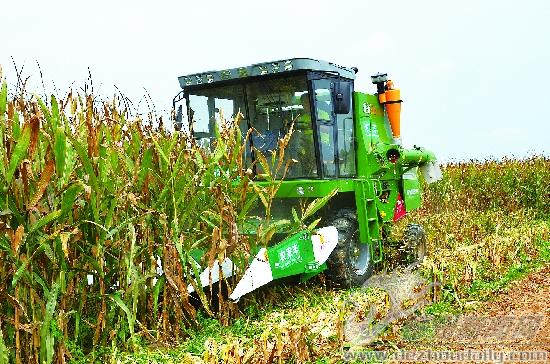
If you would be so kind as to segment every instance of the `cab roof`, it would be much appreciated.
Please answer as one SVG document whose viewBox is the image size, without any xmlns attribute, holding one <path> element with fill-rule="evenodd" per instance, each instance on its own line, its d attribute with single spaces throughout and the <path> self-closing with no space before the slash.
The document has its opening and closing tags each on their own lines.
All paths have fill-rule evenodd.
<svg viewBox="0 0 550 364">
<path fill-rule="evenodd" d="M 340 66 L 330 62 L 306 58 L 295 58 L 255 64 L 248 66 L 222 70 L 204 72 L 188 75 L 178 77 L 181 88 L 204 84 L 209 84 L 242 78 L 251 77 L 263 76 L 288 73 L 303 70 L 315 71 L 333 73 L 348 79 L 355 79 L 355 73 L 353 69 Z"/>
</svg>

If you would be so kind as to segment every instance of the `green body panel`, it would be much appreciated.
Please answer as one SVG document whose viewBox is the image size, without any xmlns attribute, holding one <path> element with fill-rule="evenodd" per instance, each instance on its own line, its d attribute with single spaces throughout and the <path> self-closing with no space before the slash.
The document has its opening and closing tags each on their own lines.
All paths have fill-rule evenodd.
<svg viewBox="0 0 550 364">
<path fill-rule="evenodd" d="M 390 127 L 385 116 L 383 107 L 380 104 L 376 95 L 371 95 L 359 92 L 353 92 L 354 113 L 356 137 L 358 145 L 358 153 L 368 153 L 375 148 L 379 143 L 388 144 L 393 144 L 393 139 Z M 366 176 L 371 168 L 377 168 L 373 165 L 358 163 L 358 169 L 359 175 Z"/>
<path fill-rule="evenodd" d="M 355 190 L 355 184 L 353 179 L 335 179 L 331 180 L 286 180 L 282 182 L 277 192 L 276 197 L 287 198 L 295 198 L 322 197 L 331 193 L 334 189 L 338 189 L 338 192 L 350 192 Z"/>
<path fill-rule="evenodd" d="M 421 186 L 420 182 L 418 178 L 418 167 L 414 167 L 409 170 L 403 174 L 403 186 L 404 198 L 405 204 L 408 210 L 416 209 L 420 207 L 422 203 Z"/>
<path fill-rule="evenodd" d="M 435 155 L 431 151 L 427 151 L 421 148 L 405 150 L 402 156 L 402 163 L 410 165 L 419 165 L 436 159 Z"/>
<path fill-rule="evenodd" d="M 314 275 L 326 268 L 326 264 L 320 265 L 315 261 L 311 239 L 311 235 L 306 229 L 286 239 L 282 242 L 274 246 L 267 248 L 268 259 L 274 280 L 285 277 L 301 274 Z"/>
</svg>

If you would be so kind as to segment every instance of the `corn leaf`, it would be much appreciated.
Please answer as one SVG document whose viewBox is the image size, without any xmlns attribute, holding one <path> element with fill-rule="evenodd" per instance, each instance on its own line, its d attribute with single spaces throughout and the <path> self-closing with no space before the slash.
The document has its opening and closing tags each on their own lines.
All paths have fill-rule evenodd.
<svg viewBox="0 0 550 364">
<path fill-rule="evenodd" d="M 332 191 L 327 195 L 321 198 L 317 198 L 310 203 L 307 207 L 302 217 L 302 221 L 312 216 L 318 211 L 339 191 L 336 187 L 333 191 Z"/>
<path fill-rule="evenodd" d="M 198 165 L 196 166 L 200 169 L 204 168 L 204 165 L 203 158 L 199 150 L 197 150 L 195 151 L 195 155 L 194 162 Z"/>
<path fill-rule="evenodd" d="M 58 103 L 54 95 L 51 95 L 51 115 L 52 129 L 55 130 L 59 127 L 60 123 L 60 119 L 59 108 Z"/>
<path fill-rule="evenodd" d="M 227 146 L 222 143 L 218 143 L 216 146 L 213 157 L 211 161 L 211 164 L 217 164 L 224 155 L 225 153 L 226 147 Z"/>
<path fill-rule="evenodd" d="M 245 202 L 244 206 L 238 211 L 237 221 L 241 221 L 247 217 L 251 208 L 258 202 L 256 198 L 250 198 Z"/>
<path fill-rule="evenodd" d="M 26 259 L 18 268 L 16 272 L 13 276 L 11 286 L 14 287 L 15 287 L 23 274 L 25 273 L 28 266 L 31 260 L 32 259 Z"/>
<path fill-rule="evenodd" d="M 79 193 L 84 189 L 84 185 L 80 182 L 78 182 L 68 187 L 63 196 L 63 198 L 61 210 L 61 214 L 63 215 L 70 211 L 72 208 L 76 198 Z"/>
<path fill-rule="evenodd" d="M 47 285 L 44 280 L 37 272 L 33 272 L 32 276 L 33 276 L 34 281 L 38 283 L 42 289 L 44 296 L 48 298 L 50 290 L 47 286 Z"/>
<path fill-rule="evenodd" d="M 12 137 L 16 140 L 20 137 L 21 133 L 21 129 L 19 117 L 19 114 L 16 110 L 13 115 L 12 126 Z"/>
<path fill-rule="evenodd" d="M 79 162 L 75 151 L 69 142 L 66 142 L 65 147 L 65 155 L 66 153 L 65 162 L 65 168 L 62 175 L 64 176 L 59 186 L 62 188 L 66 185 L 71 175 L 72 172 L 73 174 L 73 169 L 76 163 Z"/>
<path fill-rule="evenodd" d="M 269 207 L 269 203 L 264 190 L 261 187 L 254 183 L 252 183 L 252 186 L 253 188 L 256 192 L 262 203 L 266 209 Z"/>
<path fill-rule="evenodd" d="M 6 346 L 4 341 L 3 334 L 1 327 L 0 328 L 0 364 L 9 364 L 8 357 L 8 350 Z"/>
<path fill-rule="evenodd" d="M 87 151 L 80 142 L 70 135 L 69 138 L 78 155 L 89 178 L 90 183 L 92 187 L 92 189 L 97 191 L 99 187 L 98 180 L 95 172 L 93 166 L 92 162 L 89 156 Z"/>
<path fill-rule="evenodd" d="M 51 246 L 44 241 L 44 242 L 41 243 L 40 248 L 39 250 L 43 250 L 45 254 L 50 260 L 51 262 L 55 264 L 56 262 L 55 255 L 53 250 Z"/>
<path fill-rule="evenodd" d="M 47 122 L 47 125 L 51 125 L 51 113 L 49 109 L 42 99 L 35 95 L 35 97 L 42 111 Z"/>
<path fill-rule="evenodd" d="M 37 230 L 53 221 L 61 216 L 62 216 L 62 210 L 56 210 L 44 216 L 37 221 L 32 225 L 31 226 L 29 230 L 29 234 Z"/>
<path fill-rule="evenodd" d="M 307 230 L 311 231 L 318 225 L 321 220 L 321 218 L 319 218 L 315 220 L 307 226 Z"/>
<path fill-rule="evenodd" d="M 164 275 L 159 278 L 155 284 L 153 291 L 153 312 L 155 320 L 157 319 L 158 313 L 158 302 L 161 291 L 164 287 L 166 279 Z"/>
<path fill-rule="evenodd" d="M 7 84 L 4 80 L 0 92 L 0 171 L 5 178 L 5 174 L 6 176 L 5 167 L 6 160 L 5 151 L 5 147 L 4 143 L 6 126 L 6 121 L 5 117 L 7 100 Z"/>
<path fill-rule="evenodd" d="M 55 129 L 54 146 L 54 151 L 56 170 L 58 177 L 63 180 L 65 169 L 66 152 L 67 146 L 65 131 L 63 127 L 58 127 Z"/>
<path fill-rule="evenodd" d="M 161 146 L 155 138 L 152 139 L 154 144 L 157 149 L 157 153 L 162 157 L 163 162 L 167 165 L 169 165 L 169 160 L 167 156 Z"/>
<path fill-rule="evenodd" d="M 145 179 L 152 165 L 153 152 L 153 148 L 148 148 L 145 152 L 143 156 L 142 160 L 138 177 L 138 189 L 141 189 L 143 185 Z"/>
<path fill-rule="evenodd" d="M 4 80 L 2 84 L 2 86 L 0 90 L 0 115 L 4 115 L 6 113 L 7 107 L 7 82 Z"/>
<path fill-rule="evenodd" d="M 51 159 L 46 165 L 42 171 L 40 178 L 37 185 L 36 192 L 30 200 L 28 207 L 29 210 L 35 206 L 39 202 L 43 195 L 48 185 L 53 174 L 54 168 L 54 163 Z"/>
<path fill-rule="evenodd" d="M 6 174 L 6 179 L 8 183 L 12 180 L 16 170 L 25 157 L 30 143 L 31 133 L 31 128 L 29 124 L 25 124 L 25 126 L 19 139 L 18 140 L 10 159 L 8 170 Z"/>
<path fill-rule="evenodd" d="M 51 329 L 51 322 L 54 316 L 56 306 L 57 302 L 58 290 L 58 282 L 54 282 L 47 298 L 45 314 L 41 327 L 40 332 L 40 339 L 41 343 L 40 348 L 40 357 L 41 363 L 52 363 L 53 358 L 54 354 L 54 347 L 55 339 L 54 334 Z"/>
<path fill-rule="evenodd" d="M 8 237 L 5 234 L 4 236 L 0 236 L 0 249 L 5 252 L 13 258 L 14 256 Z"/>
<path fill-rule="evenodd" d="M 133 335 L 134 331 L 135 318 L 131 311 L 130 311 L 128 307 L 122 300 L 118 294 L 114 294 L 109 296 L 109 298 L 113 300 L 125 313 L 127 318 L 128 326 L 129 326 L 130 334 Z"/>
<path fill-rule="evenodd" d="M 292 215 L 295 223 L 299 223 L 301 221 L 300 218 L 299 218 L 295 208 L 293 206 L 291 210 L 292 211 Z"/>
</svg>

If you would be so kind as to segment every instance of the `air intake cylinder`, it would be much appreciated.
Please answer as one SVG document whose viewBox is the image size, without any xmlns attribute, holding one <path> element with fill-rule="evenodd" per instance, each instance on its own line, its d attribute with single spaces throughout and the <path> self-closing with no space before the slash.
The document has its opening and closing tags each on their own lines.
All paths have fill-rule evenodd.
<svg viewBox="0 0 550 364">
<path fill-rule="evenodd" d="M 384 93 L 379 93 L 379 99 L 380 103 L 384 105 L 390 124 L 392 131 L 393 137 L 398 140 L 399 140 L 401 136 L 400 123 L 401 105 L 402 101 L 400 98 L 400 90 L 394 88 L 393 83 L 390 79 L 386 82 L 385 89 L 386 89 Z"/>
</svg>

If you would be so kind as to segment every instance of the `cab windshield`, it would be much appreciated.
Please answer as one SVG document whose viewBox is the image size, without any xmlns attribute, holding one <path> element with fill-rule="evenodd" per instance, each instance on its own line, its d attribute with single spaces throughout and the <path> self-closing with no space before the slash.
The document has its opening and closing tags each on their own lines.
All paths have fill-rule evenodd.
<svg viewBox="0 0 550 364">
<path fill-rule="evenodd" d="M 285 136 L 294 123 L 294 131 L 285 150 L 285 160 L 294 159 L 286 174 L 285 178 L 306 178 L 317 177 L 317 167 L 314 147 L 313 128 L 311 113 L 310 98 L 306 76 L 303 74 L 298 76 L 248 82 L 243 84 L 207 88 L 189 91 L 188 95 L 189 117 L 193 122 L 191 130 L 200 145 L 207 147 L 214 136 L 216 123 L 226 120 L 234 120 L 239 112 L 244 115 L 240 125 L 241 132 L 245 136 L 250 127 L 254 129 L 246 149 L 246 161 L 249 166 L 257 159 L 254 155 L 254 150 L 261 153 L 271 162 L 271 154 L 278 152 L 279 140 Z M 260 163 L 255 163 L 256 174 L 265 173 Z"/>
</svg>

